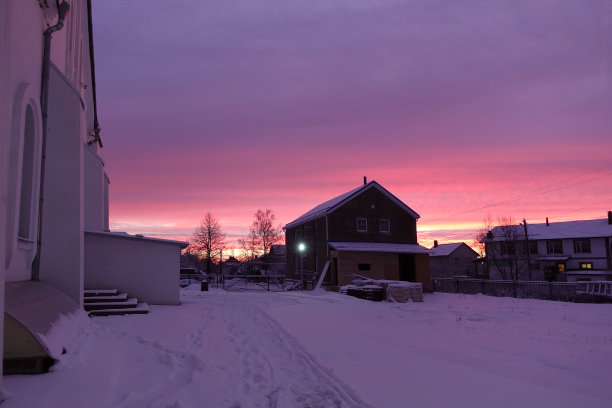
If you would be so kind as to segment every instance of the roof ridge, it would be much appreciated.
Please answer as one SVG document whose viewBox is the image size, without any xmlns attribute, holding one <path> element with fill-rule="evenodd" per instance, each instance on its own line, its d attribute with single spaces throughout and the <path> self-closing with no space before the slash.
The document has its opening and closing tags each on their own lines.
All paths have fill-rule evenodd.
<svg viewBox="0 0 612 408">
<path fill-rule="evenodd" d="M 286 229 L 299 225 L 310 220 L 315 219 L 327 214 L 340 206 L 345 202 L 360 194 L 366 190 L 373 187 L 378 189 L 382 193 L 395 202 L 401 207 L 402 206 L 417 219 L 420 218 L 419 214 L 414 211 L 394 195 L 377 182 L 374 180 L 371 181 L 347 192 L 339 195 L 318 205 L 294 220 L 286 224 L 283 228 Z"/>
</svg>

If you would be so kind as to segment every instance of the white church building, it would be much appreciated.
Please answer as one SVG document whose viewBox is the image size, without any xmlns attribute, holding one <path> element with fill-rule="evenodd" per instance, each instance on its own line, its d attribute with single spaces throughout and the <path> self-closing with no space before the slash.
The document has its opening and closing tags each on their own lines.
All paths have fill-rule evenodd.
<svg viewBox="0 0 612 408">
<path fill-rule="evenodd" d="M 52 361 L 65 345 L 69 330 L 53 329 L 86 315 L 84 311 L 86 289 L 118 289 L 138 297 L 139 301 L 157 304 L 179 304 L 179 253 L 186 243 L 130 235 L 109 231 L 109 182 L 100 153 L 103 146 L 97 114 L 91 15 L 91 0 L 5 0 L 0 3 L 0 274 L 0 323 L 4 336 L 0 336 L 0 348 L 3 352 L 5 370 L 37 371 L 45 361 Z"/>
</svg>

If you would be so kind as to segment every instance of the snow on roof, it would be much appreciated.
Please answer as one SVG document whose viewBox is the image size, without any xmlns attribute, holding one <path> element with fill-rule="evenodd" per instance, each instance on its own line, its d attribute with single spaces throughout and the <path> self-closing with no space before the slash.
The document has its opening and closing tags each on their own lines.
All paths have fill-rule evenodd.
<svg viewBox="0 0 612 408">
<path fill-rule="evenodd" d="M 429 253 L 429 249 L 417 244 L 382 243 L 370 242 L 329 242 L 329 245 L 334 249 L 340 251 L 367 252 L 405 253 L 411 253 L 415 254 L 422 253 Z"/>
<path fill-rule="evenodd" d="M 285 229 L 291 228 L 311 220 L 313 220 L 326 215 L 332 212 L 351 199 L 361 194 L 371 188 L 375 188 L 385 195 L 405 210 L 412 216 L 417 219 L 421 217 L 400 200 L 375 181 L 370 181 L 370 182 L 325 202 L 320 204 L 283 227 Z"/>
<path fill-rule="evenodd" d="M 176 245 L 182 248 L 188 247 L 189 243 L 184 241 L 172 240 L 152 237 L 144 236 L 140 234 L 132 235 L 125 232 L 115 231 L 85 231 L 86 234 L 107 236 L 112 237 L 127 239 L 141 240 L 161 243 L 164 244 L 169 244 Z"/>
<path fill-rule="evenodd" d="M 430 256 L 448 256 L 463 244 L 463 242 L 459 242 L 457 243 L 440 244 L 436 247 L 434 247 L 430 249 Z"/>
<path fill-rule="evenodd" d="M 585 220 L 558 222 L 551 222 L 548 226 L 544 223 L 538 224 L 527 224 L 527 230 L 528 238 L 535 240 L 586 238 L 607 237 L 612 237 L 612 225 L 608 223 L 608 218 L 603 219 Z M 503 240 L 503 236 L 500 232 L 502 227 L 498 226 L 492 230 L 494 241 Z M 516 226 L 521 237 L 524 237 L 523 226 Z"/>
</svg>

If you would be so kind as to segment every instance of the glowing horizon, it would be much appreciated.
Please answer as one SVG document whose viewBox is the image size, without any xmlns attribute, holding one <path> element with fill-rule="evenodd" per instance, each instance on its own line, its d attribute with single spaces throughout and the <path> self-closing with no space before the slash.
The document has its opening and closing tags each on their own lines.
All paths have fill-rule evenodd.
<svg viewBox="0 0 612 408">
<path fill-rule="evenodd" d="M 612 55 L 607 50 L 612 49 L 612 4 L 606 1 L 542 3 L 501 0 L 482 7 L 481 1 L 378 1 L 309 3 L 274 0 L 256 3 L 234 0 L 217 4 L 187 0 L 179 7 L 112 0 L 93 4 L 98 109 L 105 147 L 102 152 L 110 179 L 110 215 L 112 229 L 176 239 L 189 237 L 206 212 L 212 212 L 231 237 L 246 235 L 255 210 L 271 208 L 282 226 L 319 204 L 360 185 L 364 176 L 378 182 L 422 216 L 417 225 L 419 243 L 429 247 L 433 240 L 470 242 L 487 214 L 534 222 L 603 218 L 612 207 Z M 164 21 L 163 35 L 151 27 Z"/>
</svg>

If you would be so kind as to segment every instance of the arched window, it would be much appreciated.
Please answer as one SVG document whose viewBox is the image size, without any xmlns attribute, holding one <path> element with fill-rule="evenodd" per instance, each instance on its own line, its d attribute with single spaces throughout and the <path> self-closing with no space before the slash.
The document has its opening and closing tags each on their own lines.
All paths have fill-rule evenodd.
<svg viewBox="0 0 612 408">
<path fill-rule="evenodd" d="M 32 230 L 31 225 L 33 198 L 35 159 L 35 146 L 36 141 L 34 112 L 30 104 L 26 109 L 24 127 L 23 144 L 21 188 L 20 189 L 19 215 L 18 234 L 19 238 L 30 239 Z"/>
</svg>

